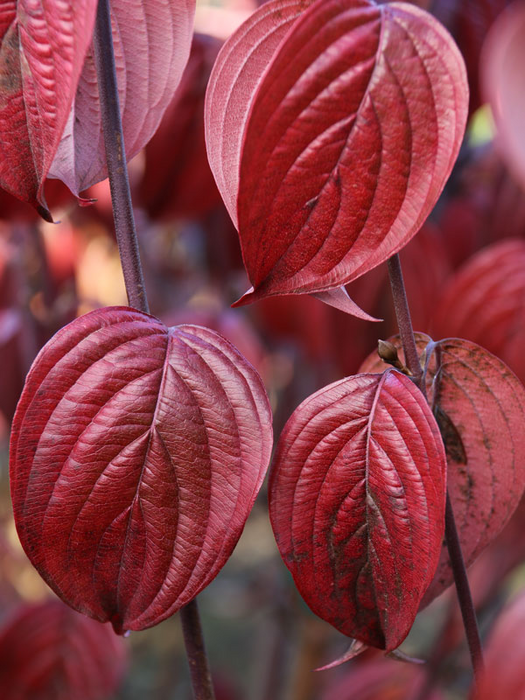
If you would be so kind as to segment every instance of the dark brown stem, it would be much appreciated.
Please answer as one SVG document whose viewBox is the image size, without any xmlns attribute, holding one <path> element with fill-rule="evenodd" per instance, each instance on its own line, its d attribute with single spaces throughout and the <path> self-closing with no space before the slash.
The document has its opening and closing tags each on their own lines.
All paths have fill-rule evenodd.
<svg viewBox="0 0 525 700">
<path fill-rule="evenodd" d="M 445 536 L 458 597 L 462 617 L 465 630 L 474 672 L 474 676 L 477 682 L 484 666 L 482 647 L 475 611 L 456 525 L 450 497 L 447 492 L 445 523 Z"/>
<path fill-rule="evenodd" d="M 451 503 L 447 492 L 445 523 L 445 533 L 448 551 L 457 591 L 475 678 L 477 680 L 483 667 L 483 658 L 479 632 L 473 603 Z M 405 361 L 419 387 L 425 393 L 424 381 L 418 355 L 404 284 L 399 256 L 395 255 L 387 261 L 397 321 L 405 355 Z"/>
<path fill-rule="evenodd" d="M 215 696 L 213 686 L 210 669 L 207 657 L 201 628 L 200 617 L 196 600 L 193 600 L 180 610 L 180 614 L 189 667 L 192 683 L 193 692 L 195 700 L 214 700 Z"/>
<path fill-rule="evenodd" d="M 387 261 L 388 270 L 397 322 L 405 356 L 405 363 L 412 374 L 415 382 L 422 389 L 422 371 L 414 335 L 409 307 L 405 289 L 403 277 L 399 255 L 396 254 Z"/>
<path fill-rule="evenodd" d="M 131 199 L 120 111 L 112 36 L 109 0 L 99 0 L 94 35 L 94 49 L 98 83 L 102 123 L 114 217 L 116 235 L 129 305 L 143 312 L 149 312 L 140 258 Z"/>
<path fill-rule="evenodd" d="M 97 73 L 103 130 L 111 193 L 116 234 L 129 304 L 140 311 L 149 312 L 138 245 L 131 199 L 118 95 L 111 25 L 109 0 L 99 0 L 94 35 L 95 60 Z M 214 695 L 210 672 L 205 650 L 197 603 L 194 599 L 180 611 L 195 700 L 214 700 Z"/>
</svg>

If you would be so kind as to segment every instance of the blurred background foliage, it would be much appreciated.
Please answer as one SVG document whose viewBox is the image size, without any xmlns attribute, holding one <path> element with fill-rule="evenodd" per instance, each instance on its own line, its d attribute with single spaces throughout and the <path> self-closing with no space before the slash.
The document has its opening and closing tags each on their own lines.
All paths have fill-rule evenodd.
<svg viewBox="0 0 525 700">
<path fill-rule="evenodd" d="M 376 325 L 348 317 L 310 297 L 280 297 L 234 311 L 229 307 L 248 287 L 236 234 L 222 203 L 207 165 L 203 134 L 203 101 L 208 75 L 222 40 L 255 8 L 255 0 L 198 2 L 197 31 L 187 72 L 154 139 L 130 164 L 130 174 L 151 312 L 170 325 L 190 322 L 214 328 L 231 340 L 262 374 L 274 409 L 276 437 L 293 409 L 311 392 L 356 370 L 378 341 L 397 332 L 385 265 L 350 285 L 349 294 L 362 308 L 384 320 Z M 0 655 L 0 680 L 19 667 L 18 644 L 27 665 L 16 671 L 54 679 L 52 690 L 16 696 L 22 698 L 90 698 L 186 700 L 191 694 L 178 616 L 152 629 L 110 642 L 51 605 L 41 626 L 63 640 L 59 646 L 32 647 L 30 638 L 21 639 L 25 610 L 34 621 L 42 610 L 25 606 L 51 600 L 52 595 L 21 551 L 12 518 L 8 482 L 8 430 L 25 375 L 39 348 L 60 328 L 75 317 L 99 306 L 127 304 L 112 222 L 108 182 L 100 183 L 85 194 L 97 202 L 82 209 L 60 183 L 49 181 L 45 192 L 58 225 L 39 221 L 31 208 L 0 191 L 0 646 L 11 651 Z M 216 580 L 198 597 L 218 700 L 391 700 L 458 699 L 467 697 L 471 676 L 461 623 L 453 591 L 448 591 L 419 615 L 402 651 L 428 661 L 425 666 L 399 663 L 371 650 L 342 667 L 317 673 L 312 670 L 342 654 L 349 642 L 306 609 L 280 559 L 268 521 L 266 495 L 263 489 L 235 552 Z M 510 173 L 498 149 L 490 113 L 476 88 L 472 93 L 470 125 L 458 163 L 442 197 L 426 225 L 401 254 L 415 328 L 439 338 L 457 334 L 482 344 L 508 362 L 521 379 L 525 380 L 525 356 L 522 339 L 525 332 L 525 200 L 523 188 Z M 484 636 L 488 634 L 508 598 L 524 585 L 525 505 L 471 569 L 470 578 Z M 418 2 L 437 14 L 455 34 L 477 86 L 477 67 L 484 38 L 506 1 L 464 2 L 449 0 Z M 113 670 L 90 696 L 71 685 L 71 677 L 79 673 L 79 659 L 71 651 L 87 633 L 96 639 L 81 655 L 85 667 L 102 676 L 96 649 L 103 648 Z M 485 323 L 468 323 L 475 316 Z"/>
</svg>

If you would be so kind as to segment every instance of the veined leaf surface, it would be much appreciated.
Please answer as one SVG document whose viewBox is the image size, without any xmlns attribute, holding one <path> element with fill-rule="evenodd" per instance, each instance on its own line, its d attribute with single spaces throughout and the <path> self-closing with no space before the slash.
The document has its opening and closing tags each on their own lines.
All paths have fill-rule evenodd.
<svg viewBox="0 0 525 700">
<path fill-rule="evenodd" d="M 412 5 L 395 2 L 379 6 L 366 0 L 319 0 L 303 10 L 278 45 L 264 74 L 259 67 L 255 80 L 244 79 L 236 53 L 244 40 L 242 27 L 224 47 L 216 79 L 211 79 L 207 111 L 225 114 L 225 101 L 230 93 L 241 94 L 223 132 L 212 125 L 207 127 L 212 169 L 231 213 L 237 197 L 238 226 L 246 269 L 253 286 L 241 303 L 276 294 L 321 292 L 340 287 L 370 270 L 402 248 L 421 226 L 436 201 L 453 166 L 463 134 L 468 106 L 468 92 L 463 61 L 449 34 L 432 16 Z M 233 173 L 226 182 L 223 174 L 228 166 Z M 269 14 L 275 3 L 263 5 Z M 235 174 L 240 152 L 240 171 Z"/>
<path fill-rule="evenodd" d="M 192 37 L 195 0 L 179 0 L 168 2 L 153 0 L 112 0 L 111 5 L 114 49 L 126 155 L 128 160 L 145 146 L 154 133 L 175 92 L 188 59 Z M 81 74 L 72 109 L 49 175 L 64 182 L 75 195 L 107 177 L 107 172 L 95 65 L 91 47 Z"/>
<path fill-rule="evenodd" d="M 345 634 L 372 646 L 388 650 L 396 648 L 408 634 L 423 595 L 434 574 L 439 556 L 444 529 L 446 463 L 439 429 L 422 394 L 407 377 L 392 369 L 382 375 L 360 374 L 330 385 L 308 398 L 291 416 L 280 438 L 270 477 L 270 517 L 280 552 L 302 596 L 314 612 Z"/>
<path fill-rule="evenodd" d="M 219 572 L 234 548 L 262 482 L 271 452 L 271 414 L 262 382 L 252 366 L 218 333 L 196 326 L 185 325 L 169 328 L 154 318 L 125 307 L 99 309 L 67 325 L 42 349 L 30 372 L 14 420 L 10 451 L 11 488 L 16 524 L 23 547 L 32 562 L 52 589 L 72 607 L 100 621 L 111 621 L 116 631 L 144 629 L 162 621 L 196 596 Z"/>
<path fill-rule="evenodd" d="M 68 117 L 91 38 L 97 6 L 97 0 L 2 0 L 0 13 L 0 186 L 19 198 L 35 206 L 45 219 L 52 220 L 44 198 L 43 185 L 59 145 Z"/>
</svg>

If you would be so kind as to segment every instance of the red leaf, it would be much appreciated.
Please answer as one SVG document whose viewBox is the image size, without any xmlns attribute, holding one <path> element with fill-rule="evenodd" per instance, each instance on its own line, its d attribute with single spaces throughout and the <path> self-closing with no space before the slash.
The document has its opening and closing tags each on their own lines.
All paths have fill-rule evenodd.
<svg viewBox="0 0 525 700">
<path fill-rule="evenodd" d="M 505 608 L 498 618 L 494 628 L 489 635 L 485 650 L 485 668 L 476 692 L 470 696 L 475 700 L 507 700 L 511 698 L 522 699 L 525 685 L 525 642 L 523 632 L 525 621 L 525 594 L 522 590 L 517 598 Z"/>
<path fill-rule="evenodd" d="M 471 258 L 447 283 L 442 291 L 432 324 L 433 334 L 439 337 L 453 336 L 466 338 L 481 345 L 507 363 L 520 379 L 525 380 L 525 329 L 523 323 L 525 308 L 525 242 L 521 240 L 507 240 L 487 247 Z"/>
<path fill-rule="evenodd" d="M 445 483 L 445 457 L 438 427 L 422 394 L 406 376 L 392 370 L 382 375 L 362 374 L 342 380 L 321 390 L 302 403 L 289 420 L 280 438 L 270 477 L 270 516 L 280 552 L 301 594 L 314 612 L 345 634 L 372 646 L 392 651 L 402 642 L 411 627 L 421 599 L 435 571 L 444 530 Z"/>
<path fill-rule="evenodd" d="M 238 223 L 245 265 L 254 289 L 244 296 L 241 304 L 274 294 L 309 293 L 336 288 L 362 275 L 402 248 L 421 226 L 437 199 L 456 159 L 465 124 L 467 108 L 466 78 L 462 59 L 448 34 L 431 16 L 415 7 L 394 3 L 378 6 L 365 0 L 318 0 L 301 14 L 278 47 L 256 90 L 248 85 L 249 116 L 246 125 L 241 117 L 223 133 L 224 141 L 243 142 L 238 195 Z M 230 73 L 230 91 L 243 89 L 242 78 Z M 231 201 L 235 185 L 224 186 L 217 177 L 220 192 Z M 223 50 L 225 57 L 232 43 L 230 39 Z M 215 106 L 211 93 L 209 111 Z"/>
<path fill-rule="evenodd" d="M 448 487 L 465 562 L 468 567 L 502 529 L 515 511 L 525 488 L 525 388 L 503 362 L 482 348 L 466 340 L 449 339 L 438 342 L 432 352 L 441 354 L 441 366 L 436 375 L 433 365 L 429 369 L 433 382 L 433 400 L 434 411 L 444 439 L 448 466 Z M 424 597 L 423 605 L 427 604 L 453 582 L 448 553 L 444 546 L 435 578 Z"/>
<path fill-rule="evenodd" d="M 112 0 L 111 6 L 115 55 L 126 155 L 129 160 L 142 149 L 153 135 L 178 85 L 189 55 L 192 36 L 195 0 L 179 0 L 175 2 L 158 2 L 154 0 Z M 49 175 L 66 183 L 75 195 L 107 177 L 95 65 L 91 48 L 86 58 L 70 116 Z"/>
<path fill-rule="evenodd" d="M 258 374 L 227 341 L 213 331 L 195 326 L 166 327 L 155 318 L 123 307 L 100 309 L 78 319 L 60 331 L 42 350 L 31 369 L 15 416 L 10 449 L 11 488 L 16 524 L 26 553 L 51 588 L 72 607 L 101 621 L 110 620 L 117 631 L 144 629 L 162 621 L 192 599 L 217 575 L 235 546 L 265 474 L 271 448 L 271 416 L 265 392 Z"/>
<path fill-rule="evenodd" d="M 21 606 L 0 631 L 0 684 L 3 700 L 72 700 L 99 700 L 113 694 L 117 689 L 125 669 L 125 648 L 121 639 L 115 636 L 110 627 L 101 625 L 76 613 L 58 601 L 52 600 L 43 603 Z"/>
<path fill-rule="evenodd" d="M 490 103 L 497 127 L 498 142 L 501 148 L 502 154 L 509 167 L 525 188 L 525 146 L 523 142 L 523 115 L 525 111 L 525 89 L 522 68 L 525 62 L 525 5 L 516 1 L 506 12 L 502 13 L 492 28 L 483 51 L 481 66 L 481 75 L 486 97 Z"/>
<path fill-rule="evenodd" d="M 479 346 L 466 340 L 451 338 L 434 343 L 425 334 L 417 334 L 417 344 L 421 351 L 428 342 L 427 352 L 430 356 L 427 379 L 427 391 L 443 436 L 447 457 L 447 481 L 465 562 L 468 567 L 502 529 L 516 509 L 525 487 L 525 389 L 503 362 Z M 441 559 L 434 579 L 423 599 L 423 607 L 454 582 L 447 551 L 444 545 Z M 362 365 L 361 371 L 382 371 L 384 365 L 374 352 Z M 400 349 L 399 336 L 388 339 Z M 437 353 L 441 354 L 441 369 L 437 372 Z M 404 353 L 399 349 L 399 357 L 404 362 Z"/>
<path fill-rule="evenodd" d="M 19 198 L 32 204 L 45 219 L 52 220 L 43 194 L 43 185 L 58 147 L 69 113 L 92 33 L 97 5 L 96 0 L 34 0 L 3 0 L 0 19 L 0 185 Z"/>
</svg>

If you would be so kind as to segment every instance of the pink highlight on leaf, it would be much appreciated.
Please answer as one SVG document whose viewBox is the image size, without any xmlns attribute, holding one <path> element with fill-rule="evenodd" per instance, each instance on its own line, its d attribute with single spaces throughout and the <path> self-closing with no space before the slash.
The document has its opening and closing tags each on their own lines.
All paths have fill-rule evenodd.
<svg viewBox="0 0 525 700">
<path fill-rule="evenodd" d="M 218 573 L 236 545 L 265 474 L 272 446 L 271 414 L 266 394 L 258 374 L 230 343 L 210 329 L 187 325 L 168 328 L 154 317 L 123 307 L 100 309 L 76 320 L 58 332 L 39 354 L 30 372 L 14 420 L 10 451 L 10 469 L 13 507 L 20 539 L 30 560 L 57 595 L 74 608 L 100 621 L 110 621 L 117 632 L 143 629 L 157 624 L 194 598 Z"/>
<path fill-rule="evenodd" d="M 195 0 L 178 0 L 174 2 L 152 2 L 148 0 L 112 0 L 111 6 L 114 49 L 126 155 L 128 161 L 141 150 L 153 135 L 179 83 L 189 55 L 193 29 Z M 97 82 L 92 47 L 87 55 L 67 124 L 49 175 L 66 183 L 75 195 L 107 177 Z"/>
</svg>

